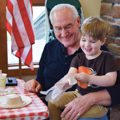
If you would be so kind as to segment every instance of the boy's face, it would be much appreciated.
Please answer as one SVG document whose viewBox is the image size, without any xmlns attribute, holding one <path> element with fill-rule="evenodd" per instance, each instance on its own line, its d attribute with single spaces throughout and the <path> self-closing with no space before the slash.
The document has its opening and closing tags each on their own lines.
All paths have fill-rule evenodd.
<svg viewBox="0 0 120 120">
<path fill-rule="evenodd" d="M 100 55 L 101 51 L 100 49 L 101 47 L 104 43 L 104 41 L 96 40 L 91 36 L 90 36 L 86 34 L 87 35 L 82 36 L 80 42 L 81 49 L 82 49 L 88 59 L 93 59 Z"/>
</svg>

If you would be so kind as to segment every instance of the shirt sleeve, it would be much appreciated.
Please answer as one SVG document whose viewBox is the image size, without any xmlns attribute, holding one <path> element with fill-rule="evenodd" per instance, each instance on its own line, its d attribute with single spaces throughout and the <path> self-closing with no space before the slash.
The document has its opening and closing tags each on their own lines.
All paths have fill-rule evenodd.
<svg viewBox="0 0 120 120">
<path fill-rule="evenodd" d="M 39 69 L 38 67 L 36 79 L 41 85 L 42 87 L 43 90 L 44 88 L 44 84 L 45 86 L 44 81 L 45 83 L 44 78 L 44 72 L 43 74 L 45 67 L 46 60 L 47 52 L 47 44 L 46 44 L 43 51 L 39 64 Z"/>
<path fill-rule="evenodd" d="M 112 87 L 107 88 L 107 90 L 109 93 L 111 97 L 111 102 L 112 100 L 111 106 L 117 105 L 120 104 L 120 94 L 117 92 L 120 91 L 120 84 Z"/>
<path fill-rule="evenodd" d="M 117 105 L 120 104 L 120 93 L 117 91 L 120 91 L 120 70 L 118 71 L 117 72 L 117 81 L 115 86 L 109 87 L 108 86 L 107 90 L 109 93 L 111 97 L 111 102 L 112 100 L 111 106 Z"/>
<path fill-rule="evenodd" d="M 106 73 L 116 71 L 119 69 L 115 62 L 116 62 L 115 57 L 112 53 L 108 52 L 106 52 L 108 53 L 104 55 L 108 57 L 105 57 L 104 59 L 106 67 L 105 69 Z"/>
<path fill-rule="evenodd" d="M 78 53 L 72 60 L 70 67 L 78 68 L 79 66 L 83 65 L 83 61 L 85 61 L 84 54 L 85 53 Z"/>
</svg>

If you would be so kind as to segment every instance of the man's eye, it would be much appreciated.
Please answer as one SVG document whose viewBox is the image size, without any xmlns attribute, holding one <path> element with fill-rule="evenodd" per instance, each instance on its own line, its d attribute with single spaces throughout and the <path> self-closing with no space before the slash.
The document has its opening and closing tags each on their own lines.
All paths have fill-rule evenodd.
<svg viewBox="0 0 120 120">
<path fill-rule="evenodd" d="M 66 26 L 66 29 L 71 29 L 72 27 L 71 23 L 70 25 Z"/>
<path fill-rule="evenodd" d="M 61 28 L 54 28 L 54 31 L 61 31 Z"/>
</svg>

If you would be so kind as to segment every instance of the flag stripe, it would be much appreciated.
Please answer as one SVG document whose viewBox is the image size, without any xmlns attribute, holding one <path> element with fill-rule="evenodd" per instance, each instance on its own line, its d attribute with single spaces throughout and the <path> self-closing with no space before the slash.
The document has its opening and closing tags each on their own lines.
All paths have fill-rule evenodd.
<svg viewBox="0 0 120 120">
<path fill-rule="evenodd" d="M 7 20 L 6 25 L 7 29 L 10 34 L 11 32 L 11 25 Z"/>
<path fill-rule="evenodd" d="M 24 9 L 22 9 L 22 11 L 19 10 L 19 8 L 17 0 L 13 3 L 15 4 L 14 9 L 15 9 L 13 13 L 13 17 L 16 23 L 16 25 L 18 29 L 21 36 L 22 40 L 24 44 L 22 45 L 29 46 L 30 45 L 30 41 L 28 37 L 28 35 L 25 28 L 21 15 L 21 12 L 25 12 L 24 11 Z M 20 46 L 23 47 L 25 46 Z M 25 24 L 26 24 L 26 23 L 25 22 Z M 14 24 L 13 25 L 14 27 Z"/>
<path fill-rule="evenodd" d="M 16 41 L 17 46 L 21 48 L 25 47 L 24 46 L 24 44 L 20 34 L 20 31 L 19 31 L 15 20 L 13 16 L 13 22 L 14 24 L 12 30 L 14 31 L 12 31 L 15 39 Z"/>
<path fill-rule="evenodd" d="M 9 0 L 7 1 L 7 5 L 8 7 L 6 9 L 6 19 L 7 17 L 6 22 L 6 27 L 9 33 L 11 34 L 12 27 L 11 29 L 12 23 L 12 19 L 11 15 L 13 10 L 13 6 Z"/>
<path fill-rule="evenodd" d="M 18 0 L 19 11 L 22 11 L 20 12 L 23 22 L 24 26 L 28 35 L 29 39 L 33 44 L 34 42 L 34 36 L 32 27 L 30 23 L 29 16 L 28 18 L 29 13 L 27 13 L 26 7 L 24 3 L 26 1 L 27 2 L 27 0 L 23 1 L 20 1 Z M 24 12 L 22 12 L 23 10 L 24 8 Z M 27 3 L 27 4 L 28 4 L 29 3 Z M 28 6 L 27 5 L 27 7 L 28 7 Z"/>
<path fill-rule="evenodd" d="M 18 50 L 18 47 L 15 39 L 13 33 L 11 33 L 12 41 L 12 51 L 15 56 L 16 50 Z"/>
<path fill-rule="evenodd" d="M 32 49 L 32 46 L 29 51 L 28 56 L 26 59 L 26 62 L 27 60 L 29 65 L 31 63 L 31 59 L 33 58 L 31 58 L 32 54 L 31 55 L 32 51 L 31 53 Z"/>
<path fill-rule="evenodd" d="M 32 69 L 33 69 L 32 56 L 32 44 L 34 43 L 34 39 L 35 39 L 33 23 L 32 18 L 32 1 L 30 0 L 7 0 L 6 17 L 6 27 L 11 36 L 12 42 L 12 51 L 17 57 L 21 58 L 23 63 L 27 65 Z"/>
<path fill-rule="evenodd" d="M 13 5 L 10 0 L 7 0 L 7 8 L 12 14 L 13 9 Z"/>
<path fill-rule="evenodd" d="M 28 14 L 29 22 L 31 20 L 33 23 L 33 18 L 32 20 L 33 16 L 32 17 L 33 14 L 30 14 L 30 10 L 31 12 L 32 13 L 33 13 L 32 8 L 31 4 L 32 5 L 30 0 L 29 2 L 29 4 L 26 0 L 25 3 L 26 8 L 29 8 L 27 9 L 26 9 Z M 30 39 L 31 42 L 35 42 L 33 41 L 35 38 L 36 37 L 32 35 L 35 35 L 32 33 L 34 33 L 34 29 L 31 28 L 34 28 L 33 24 L 30 24 L 31 30 L 32 31 L 28 30 L 27 30 L 32 36 L 32 39 Z"/>
</svg>

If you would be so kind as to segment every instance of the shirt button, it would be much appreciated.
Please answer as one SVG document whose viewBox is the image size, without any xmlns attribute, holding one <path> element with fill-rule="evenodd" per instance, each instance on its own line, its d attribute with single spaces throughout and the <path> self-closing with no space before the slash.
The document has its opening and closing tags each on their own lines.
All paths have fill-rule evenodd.
<svg viewBox="0 0 120 120">
<path fill-rule="evenodd" d="M 65 55 L 65 59 L 66 58 L 69 56 Z"/>
<path fill-rule="evenodd" d="M 67 65 L 67 62 L 65 62 L 65 65 Z"/>
</svg>

